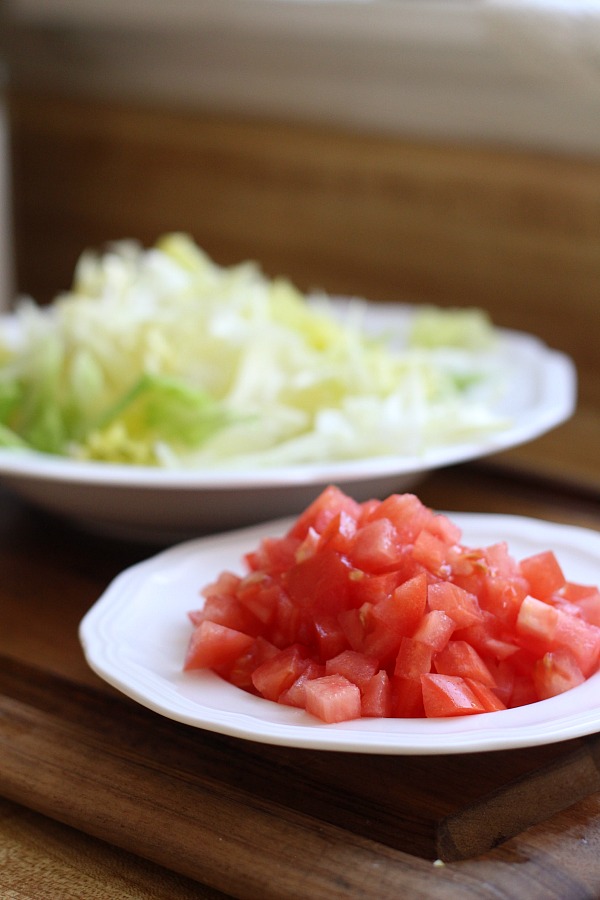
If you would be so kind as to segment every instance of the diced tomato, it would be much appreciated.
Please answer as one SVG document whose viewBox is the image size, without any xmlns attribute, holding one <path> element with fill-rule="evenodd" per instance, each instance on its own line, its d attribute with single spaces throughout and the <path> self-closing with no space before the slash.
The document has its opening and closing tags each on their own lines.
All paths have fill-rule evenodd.
<svg viewBox="0 0 600 900">
<path fill-rule="evenodd" d="M 207 620 L 256 636 L 260 633 L 261 624 L 254 614 L 234 597 L 210 594 L 206 600 L 203 609 L 194 614 L 194 624 L 199 625 L 202 621 Z"/>
<path fill-rule="evenodd" d="M 488 659 L 486 663 L 494 678 L 495 684 L 494 693 L 507 707 L 514 690 L 516 677 L 514 668 L 508 660 L 502 660 L 498 662 Z"/>
<path fill-rule="evenodd" d="M 392 522 L 386 518 L 377 518 L 367 523 L 357 531 L 349 552 L 351 561 L 356 568 L 372 573 L 379 573 L 389 571 L 394 565 L 398 556 L 399 538 Z"/>
<path fill-rule="evenodd" d="M 427 717 L 450 717 L 484 712 L 486 710 L 462 677 L 434 674 L 426 674 L 421 677 L 424 709 Z"/>
<path fill-rule="evenodd" d="M 488 611 L 484 609 L 482 620 L 455 632 L 454 637 L 458 640 L 467 641 L 481 655 L 499 660 L 506 659 L 519 650 L 519 646 L 515 641 L 505 639 L 508 635 L 503 624 L 498 618 Z"/>
<path fill-rule="evenodd" d="M 397 571 L 381 574 L 369 574 L 354 567 L 349 573 L 348 596 L 350 607 L 359 607 L 366 603 L 374 604 L 387 597 L 405 580 Z"/>
<path fill-rule="evenodd" d="M 453 522 L 444 514 L 438 513 L 429 517 L 426 526 L 426 530 L 438 537 L 448 546 L 456 545 L 460 542 L 462 535 L 460 527 Z"/>
<path fill-rule="evenodd" d="M 206 620 L 193 630 L 189 643 L 184 663 L 184 670 L 207 668 L 214 668 L 232 663 L 242 654 L 246 652 L 253 643 L 253 637 L 231 628 Z"/>
<path fill-rule="evenodd" d="M 600 628 L 590 624 L 583 619 L 562 610 L 557 610 L 558 616 L 552 647 L 567 650 L 571 653 L 586 678 L 597 669 L 600 656 Z"/>
<path fill-rule="evenodd" d="M 221 596 L 235 596 L 238 587 L 241 581 L 241 576 L 235 574 L 228 571 L 224 571 L 218 577 L 216 581 L 205 586 L 201 592 L 202 596 L 207 598 L 214 594 Z"/>
<path fill-rule="evenodd" d="M 450 640 L 446 647 L 434 656 L 433 662 L 436 673 L 444 675 L 454 675 L 475 680 L 491 688 L 495 687 L 495 681 L 489 669 L 477 652 L 469 643 L 463 640 Z"/>
<path fill-rule="evenodd" d="M 590 624 L 600 627 L 600 591 L 595 587 L 580 585 L 572 583 L 567 583 L 560 591 L 561 597 L 569 603 L 576 607 L 582 617 Z"/>
<path fill-rule="evenodd" d="M 431 646 L 418 640 L 408 637 L 403 637 L 401 641 L 399 650 L 394 667 L 394 675 L 408 679 L 419 680 L 421 675 L 431 672 L 433 652 Z"/>
<path fill-rule="evenodd" d="M 433 609 L 425 613 L 419 624 L 413 633 L 413 638 L 430 646 L 433 651 L 440 651 L 445 647 L 454 631 L 456 627 L 456 622 L 442 610 Z"/>
<path fill-rule="evenodd" d="M 236 598 L 258 619 L 265 625 L 273 621 L 278 608 L 282 589 L 278 583 L 268 574 L 260 570 L 251 573 L 241 580 L 236 591 Z"/>
<path fill-rule="evenodd" d="M 305 687 L 306 710 L 328 724 L 359 718 L 361 714 L 361 696 L 359 688 L 341 675 L 335 674 L 306 681 Z"/>
<path fill-rule="evenodd" d="M 494 691 L 488 686 L 468 677 L 465 677 L 465 682 L 478 701 L 484 708 L 485 712 L 491 712 L 506 709 L 506 705 L 499 697 L 495 689 Z"/>
<path fill-rule="evenodd" d="M 393 676 L 391 688 L 391 702 L 392 716 L 400 718 L 421 718 L 425 716 L 425 711 L 423 701 L 423 693 L 421 679 L 406 678 L 401 676 Z"/>
<path fill-rule="evenodd" d="M 252 674 L 252 682 L 257 691 L 265 698 L 277 701 L 282 692 L 291 686 L 307 667 L 306 654 L 305 648 L 298 645 L 292 645 L 272 656 L 256 668 Z"/>
<path fill-rule="evenodd" d="M 540 698 L 534 683 L 533 674 L 529 677 L 525 676 L 516 676 L 511 694 L 507 706 L 514 708 L 531 704 L 537 702 Z"/>
<path fill-rule="evenodd" d="M 439 537 L 431 532 L 427 529 L 423 529 L 417 537 L 414 544 L 413 555 L 414 559 L 423 566 L 431 573 L 437 576 L 449 575 L 451 570 L 449 559 L 450 557 L 450 551 L 448 545 Z"/>
<path fill-rule="evenodd" d="M 554 606 L 528 595 L 522 602 L 517 619 L 516 626 L 517 634 L 523 637 L 534 639 L 534 646 L 539 646 L 539 641 L 547 647 L 552 646 L 558 620 L 558 611 Z"/>
<path fill-rule="evenodd" d="M 306 660 L 306 666 L 297 679 L 286 689 L 279 695 L 277 702 L 299 708 L 305 708 L 306 704 L 306 694 L 305 690 L 306 682 L 313 679 L 325 676 L 325 666 L 310 660 Z"/>
<path fill-rule="evenodd" d="M 357 685 L 362 691 L 366 685 L 379 669 L 379 663 L 377 659 L 352 650 L 346 650 L 325 662 L 325 671 L 327 675 L 336 674 L 342 675 L 350 681 Z"/>
<path fill-rule="evenodd" d="M 366 635 L 364 644 L 365 652 L 386 663 L 396 656 L 403 636 L 413 633 L 424 614 L 427 601 L 427 581 L 424 574 L 420 574 L 396 588 L 392 595 L 373 605 L 371 613 L 370 628 Z"/>
<path fill-rule="evenodd" d="M 327 660 L 336 655 L 349 648 L 349 643 L 345 634 L 340 624 L 337 616 L 325 613 L 316 614 L 313 620 L 314 634 L 314 642 L 319 658 L 323 660 Z"/>
<path fill-rule="evenodd" d="M 465 627 L 481 620 L 482 613 L 476 597 L 453 583 L 440 581 L 429 584 L 427 601 L 430 609 L 440 609 L 456 622 L 457 627 Z"/>
<path fill-rule="evenodd" d="M 340 554 L 350 554 L 354 541 L 358 526 L 355 518 L 342 510 L 333 518 L 328 523 L 320 536 L 319 543 L 317 548 L 320 552 L 326 548 L 333 550 Z"/>
<path fill-rule="evenodd" d="M 374 674 L 364 686 L 361 692 L 361 715 L 364 717 L 374 717 L 385 718 L 391 716 L 391 686 L 389 677 L 385 669 L 381 669 Z"/>
<path fill-rule="evenodd" d="M 323 532 L 329 522 L 342 511 L 357 520 L 361 511 L 360 504 L 332 484 L 317 497 L 297 519 L 288 532 L 289 536 L 303 540 L 311 526 L 319 535 Z"/>
<path fill-rule="evenodd" d="M 538 599 L 546 599 L 563 587 L 566 579 L 553 551 L 544 551 L 521 560 L 520 565 L 521 572 L 529 584 L 529 593 Z"/>
<path fill-rule="evenodd" d="M 367 630 L 367 623 L 370 618 L 369 612 L 373 605 L 369 603 L 364 603 L 360 609 L 354 608 L 343 611 L 338 615 L 338 621 L 351 649 L 353 649 L 359 652 L 364 652 L 366 634 Z"/>
<path fill-rule="evenodd" d="M 282 538 L 267 537 L 245 555 L 246 575 L 224 571 L 202 590 L 204 606 L 189 613 L 193 629 L 184 663 L 186 669 L 207 667 L 247 691 L 312 712 L 324 721 L 342 721 L 360 716 L 409 717 L 465 715 L 533 703 L 572 688 L 600 668 L 600 589 L 567 580 L 553 552 L 544 551 L 517 562 L 503 540 L 484 548 L 462 545 L 460 529 L 445 515 L 435 514 L 410 493 L 358 503 L 331 485 L 312 503 Z"/>
<path fill-rule="evenodd" d="M 405 543 L 413 543 L 419 533 L 431 519 L 433 514 L 420 500 L 415 494 L 406 493 L 404 494 L 392 494 L 382 501 L 370 514 L 370 519 L 387 518 L 392 522 L 400 539 Z"/>
<path fill-rule="evenodd" d="M 293 566 L 285 575 L 283 585 L 293 603 L 303 609 L 313 612 L 323 610 L 336 614 L 348 607 L 349 580 L 351 568 L 346 559 L 327 546 L 323 551 Z"/>
<path fill-rule="evenodd" d="M 542 658 L 536 661 L 533 672 L 533 681 L 537 694 L 537 699 L 546 699 L 564 692 L 582 683 L 585 677 L 578 665 L 574 655 L 565 649 L 547 652 Z"/>
<path fill-rule="evenodd" d="M 295 562 L 296 554 L 300 545 L 299 538 L 286 536 L 282 538 L 272 538 L 268 537 L 262 540 L 257 550 L 246 555 L 245 559 L 250 570 L 256 571 L 260 570 L 268 571 L 272 574 L 285 571 Z"/>
<path fill-rule="evenodd" d="M 277 648 L 260 635 L 253 642 L 246 652 L 237 657 L 234 662 L 217 668 L 218 673 L 238 687 L 251 692 L 256 692 L 252 679 L 252 675 L 256 668 L 268 659 L 274 656 L 279 652 Z"/>
</svg>

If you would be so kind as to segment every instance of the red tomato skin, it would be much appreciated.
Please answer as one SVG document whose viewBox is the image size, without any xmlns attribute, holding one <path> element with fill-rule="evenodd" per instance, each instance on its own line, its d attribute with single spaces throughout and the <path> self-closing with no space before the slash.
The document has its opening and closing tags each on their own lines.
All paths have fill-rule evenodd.
<svg viewBox="0 0 600 900">
<path fill-rule="evenodd" d="M 484 712 L 484 707 L 461 677 L 443 675 L 432 673 L 421 676 L 424 709 L 426 717 L 449 717 L 474 714 Z"/>
<path fill-rule="evenodd" d="M 207 668 L 214 668 L 232 663 L 240 655 L 249 649 L 253 642 L 253 638 L 241 632 L 205 619 L 192 633 L 184 662 L 184 670 Z"/>
<path fill-rule="evenodd" d="M 361 696 L 359 688 L 341 675 L 333 674 L 307 681 L 305 685 L 306 710 L 326 723 L 331 723 L 360 718 L 361 712 Z"/>
</svg>

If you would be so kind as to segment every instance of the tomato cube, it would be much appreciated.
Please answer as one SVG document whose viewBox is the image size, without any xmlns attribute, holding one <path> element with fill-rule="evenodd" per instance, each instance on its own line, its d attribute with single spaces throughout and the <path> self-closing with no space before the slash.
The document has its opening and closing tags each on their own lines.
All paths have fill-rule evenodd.
<svg viewBox="0 0 600 900">
<path fill-rule="evenodd" d="M 477 652 L 468 642 L 461 640 L 450 640 L 446 647 L 434 656 L 433 662 L 436 672 L 442 675 L 452 675 L 475 680 L 491 688 L 495 687 L 495 681 L 489 669 Z"/>
<path fill-rule="evenodd" d="M 585 679 L 584 675 L 578 665 L 574 656 L 567 649 L 548 652 L 535 663 L 533 673 L 533 682 L 539 699 L 546 699 L 564 692 L 582 683 Z"/>
<path fill-rule="evenodd" d="M 433 651 L 440 651 L 448 642 L 456 627 L 455 621 L 442 610 L 435 609 L 426 612 L 413 634 L 414 639 L 429 645 Z"/>
<path fill-rule="evenodd" d="M 307 667 L 305 649 L 297 645 L 293 645 L 281 651 L 268 659 L 255 669 L 251 676 L 253 685 L 260 694 L 267 699 L 276 701 L 284 690 L 288 689 Z"/>
<path fill-rule="evenodd" d="M 253 642 L 253 637 L 231 628 L 205 620 L 192 632 L 184 662 L 184 670 L 207 668 L 214 668 L 233 663 L 236 658 L 249 649 Z"/>
<path fill-rule="evenodd" d="M 566 579 L 553 551 L 543 551 L 521 560 L 520 565 L 521 572 L 529 584 L 529 593 L 538 599 L 546 599 L 563 587 Z"/>
<path fill-rule="evenodd" d="M 413 633 L 424 614 L 427 601 L 427 579 L 423 573 L 398 586 L 391 596 L 373 605 L 371 612 L 371 630 L 367 632 L 364 645 L 365 652 L 385 663 L 397 655 L 402 637 Z"/>
<path fill-rule="evenodd" d="M 328 724 L 359 718 L 361 714 L 361 695 L 358 687 L 339 674 L 333 674 L 307 681 L 305 685 L 306 710 Z"/>
<path fill-rule="evenodd" d="M 306 536 L 309 528 L 313 528 L 318 534 L 322 534 L 329 522 L 342 511 L 357 520 L 361 511 L 360 504 L 343 492 L 340 488 L 330 485 L 322 491 L 320 495 L 314 500 L 298 518 L 289 530 L 288 535 L 303 540 Z"/>
<path fill-rule="evenodd" d="M 285 575 L 283 585 L 293 603 L 300 608 L 312 612 L 326 611 L 331 614 L 335 614 L 348 607 L 349 579 L 351 568 L 346 559 L 327 546 L 315 555 L 293 566 Z"/>
<path fill-rule="evenodd" d="M 439 537 L 428 530 L 424 529 L 419 534 L 414 543 L 413 556 L 415 560 L 426 568 L 430 573 L 440 576 L 450 574 L 450 566 L 449 559 L 450 555 L 448 545 Z"/>
<path fill-rule="evenodd" d="M 465 677 L 465 682 L 467 686 L 484 708 L 485 712 L 491 712 L 506 709 L 505 703 L 500 699 L 495 690 L 493 690 L 488 686 L 474 679 Z"/>
<path fill-rule="evenodd" d="M 408 637 L 403 637 L 401 641 L 399 651 L 396 660 L 394 670 L 394 675 L 409 679 L 418 680 L 422 674 L 428 673 L 431 669 L 433 652 L 431 646 L 418 640 Z"/>
<path fill-rule="evenodd" d="M 350 558 L 354 567 L 372 573 L 386 572 L 393 567 L 399 552 L 399 541 L 397 533 L 391 521 L 386 518 L 378 518 L 362 526 L 356 533 L 350 551 Z"/>
<path fill-rule="evenodd" d="M 537 643 L 541 642 L 548 648 L 552 647 L 559 616 L 558 610 L 550 604 L 528 595 L 522 602 L 516 622 L 516 630 L 518 634 L 526 638 L 533 638 Z"/>
<path fill-rule="evenodd" d="M 483 619 L 482 612 L 476 597 L 453 583 L 440 581 L 429 584 L 427 601 L 430 609 L 440 609 L 453 619 L 458 627 L 465 627 Z"/>
<path fill-rule="evenodd" d="M 325 667 L 311 660 L 307 660 L 305 668 L 293 683 L 278 696 L 277 702 L 299 708 L 305 708 L 306 704 L 306 694 L 305 687 L 307 681 L 325 676 Z"/>
<path fill-rule="evenodd" d="M 358 686 L 362 691 L 366 685 L 379 669 L 379 663 L 377 659 L 352 650 L 345 650 L 334 657 L 326 661 L 325 666 L 326 675 L 337 674 L 342 675 L 350 681 Z"/>
<path fill-rule="evenodd" d="M 480 713 L 485 711 L 484 707 L 462 677 L 437 674 L 432 673 L 421 676 L 424 709 L 426 717 L 448 717 Z"/>
<path fill-rule="evenodd" d="M 252 680 L 252 675 L 256 668 L 268 659 L 274 656 L 279 652 L 277 648 L 261 636 L 258 636 L 246 652 L 236 658 L 233 664 L 220 666 L 216 671 L 235 685 L 243 689 L 254 693 L 255 689 Z"/>
<path fill-rule="evenodd" d="M 417 679 L 398 676 L 393 676 L 391 690 L 391 704 L 392 716 L 400 718 L 421 718 L 425 716 L 425 712 L 423 702 L 423 691 L 420 677 Z"/>
<path fill-rule="evenodd" d="M 432 511 L 425 506 L 416 495 L 408 493 L 402 494 L 392 494 L 385 499 L 371 512 L 370 519 L 387 518 L 391 521 L 400 539 L 406 543 L 413 543 L 421 530 L 430 522 L 433 515 Z"/>
<path fill-rule="evenodd" d="M 382 668 L 370 678 L 361 691 L 361 715 L 364 717 L 375 717 L 382 718 L 391 716 L 391 685 L 387 672 Z"/>
</svg>

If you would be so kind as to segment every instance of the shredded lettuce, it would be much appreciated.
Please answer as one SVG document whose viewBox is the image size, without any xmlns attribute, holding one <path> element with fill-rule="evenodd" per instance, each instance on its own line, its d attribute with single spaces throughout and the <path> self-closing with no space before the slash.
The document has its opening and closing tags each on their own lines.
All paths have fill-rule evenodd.
<svg viewBox="0 0 600 900">
<path fill-rule="evenodd" d="M 18 302 L 9 330 L 0 328 L 0 447 L 21 446 L 74 458 L 174 467 L 269 466 L 421 453 L 429 447 L 465 440 L 506 424 L 492 410 L 500 382 L 487 358 L 495 330 L 481 310 L 437 310 L 426 306 L 414 316 L 403 346 L 391 345 L 387 336 L 368 334 L 363 325 L 364 303 L 349 303 L 342 315 L 326 295 L 310 301 L 286 279 L 268 279 L 254 263 L 219 268 L 187 235 L 169 234 L 148 250 L 131 241 L 116 243 L 102 253 L 84 252 L 75 270 L 72 288 L 43 308 L 27 297 Z"/>
</svg>

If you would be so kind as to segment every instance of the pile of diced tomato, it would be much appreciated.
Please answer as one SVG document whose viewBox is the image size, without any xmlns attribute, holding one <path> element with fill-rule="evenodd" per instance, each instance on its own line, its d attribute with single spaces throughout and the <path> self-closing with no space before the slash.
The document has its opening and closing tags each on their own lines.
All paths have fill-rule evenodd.
<svg viewBox="0 0 600 900">
<path fill-rule="evenodd" d="M 184 664 L 186 670 L 209 668 L 238 687 L 275 702 L 301 708 L 329 724 L 361 717 L 444 717 L 496 711 L 549 698 L 584 682 L 600 665 L 600 594 L 597 587 L 568 582 L 554 553 L 548 549 L 517 562 L 502 541 L 486 547 L 466 547 L 460 530 L 449 518 L 426 507 L 414 494 L 394 494 L 383 500 L 357 501 L 331 485 L 303 512 L 284 536 L 266 538 L 244 557 L 245 575 L 226 571 L 203 590 L 204 606 L 189 614 L 194 627 Z"/>
</svg>

